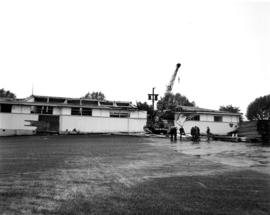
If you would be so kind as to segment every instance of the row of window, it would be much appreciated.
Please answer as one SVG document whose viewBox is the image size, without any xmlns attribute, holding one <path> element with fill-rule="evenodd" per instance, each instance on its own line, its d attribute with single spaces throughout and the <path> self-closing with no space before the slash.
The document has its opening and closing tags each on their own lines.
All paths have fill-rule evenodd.
<svg viewBox="0 0 270 215">
<path fill-rule="evenodd" d="M 31 106 L 31 113 L 36 114 L 53 114 L 53 107 L 49 106 Z"/>
<path fill-rule="evenodd" d="M 223 117 L 221 116 L 214 116 L 214 122 L 223 122 Z M 189 120 L 196 121 L 200 121 L 200 115 L 194 115 L 196 116 L 192 116 Z"/>
<path fill-rule="evenodd" d="M 130 117 L 130 113 L 124 112 L 110 112 L 110 117 L 125 118 L 129 118 Z"/>
<path fill-rule="evenodd" d="M 77 99 L 73 99 L 57 98 L 39 97 L 35 97 L 35 102 L 40 102 L 45 103 L 49 102 L 50 103 L 62 103 L 77 105 L 81 105 L 79 104 L 85 105 L 89 105 L 98 106 L 100 102 L 100 105 L 111 106 L 115 105 L 114 104 L 113 102 L 109 101 L 101 101 L 99 102 L 95 100 L 91 100 Z M 115 103 L 118 107 L 119 106 L 125 107 L 130 106 L 130 103 L 126 102 L 117 102 Z"/>
<path fill-rule="evenodd" d="M 83 108 L 73 107 L 75 108 L 71 108 L 71 115 L 79 115 L 88 116 L 92 116 L 92 109 L 88 108 Z"/>
<path fill-rule="evenodd" d="M 31 106 L 31 111 L 29 111 L 33 114 L 45 114 L 52 115 L 53 113 L 53 107 L 51 106 Z M 92 116 L 92 109 L 88 108 L 71 107 L 71 115 L 84 116 Z M 130 113 L 126 112 L 122 112 L 112 111 L 114 112 L 110 112 L 110 117 L 124 118 L 128 118 L 130 117 Z M 12 105 L 8 104 L 1 104 L 0 107 L 0 112 L 9 113 L 13 112 L 12 111 Z"/>
</svg>

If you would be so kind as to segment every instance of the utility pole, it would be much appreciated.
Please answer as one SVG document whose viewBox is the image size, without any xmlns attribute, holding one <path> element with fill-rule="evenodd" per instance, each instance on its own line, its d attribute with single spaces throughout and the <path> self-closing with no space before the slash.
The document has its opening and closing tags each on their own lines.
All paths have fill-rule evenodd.
<svg viewBox="0 0 270 215">
<path fill-rule="evenodd" d="M 148 100 L 152 100 L 152 106 L 154 112 L 154 102 L 158 100 L 158 95 L 160 94 L 155 94 L 154 92 L 155 88 L 152 88 L 152 94 L 148 94 Z"/>
<path fill-rule="evenodd" d="M 154 102 L 158 100 L 158 94 L 156 94 L 154 93 L 155 89 L 155 88 L 156 87 L 152 88 L 152 94 L 148 94 L 148 100 L 152 100 L 152 106 L 153 110 L 152 119 L 154 122 Z"/>
</svg>

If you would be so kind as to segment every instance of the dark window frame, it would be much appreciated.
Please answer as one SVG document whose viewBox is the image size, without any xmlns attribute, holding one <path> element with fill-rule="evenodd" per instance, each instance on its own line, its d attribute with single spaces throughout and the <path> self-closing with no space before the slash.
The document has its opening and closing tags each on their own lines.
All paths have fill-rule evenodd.
<svg viewBox="0 0 270 215">
<path fill-rule="evenodd" d="M 113 102 L 107 101 L 100 101 L 100 105 L 103 106 L 113 106 Z"/>
<path fill-rule="evenodd" d="M 92 109 L 90 108 L 82 108 L 81 111 L 81 115 L 84 116 L 92 116 Z"/>
<path fill-rule="evenodd" d="M 193 121 L 200 121 L 200 115 L 195 115 L 191 117 L 190 120 Z"/>
<path fill-rule="evenodd" d="M 81 112 L 81 108 L 79 107 L 71 107 L 71 115 L 76 116 L 81 116 L 82 115 Z"/>
<path fill-rule="evenodd" d="M 35 102 L 40 103 L 47 103 L 48 99 L 47 97 L 35 97 L 34 100 Z"/>
<path fill-rule="evenodd" d="M 0 112 L 3 113 L 12 113 L 12 104 L 0 104 Z"/>
<path fill-rule="evenodd" d="M 130 113 L 128 112 L 123 112 L 111 111 L 110 113 L 110 117 L 121 118 L 130 118 Z"/>
<path fill-rule="evenodd" d="M 214 116 L 214 122 L 223 122 L 223 116 L 216 116 L 218 115 Z"/>
</svg>

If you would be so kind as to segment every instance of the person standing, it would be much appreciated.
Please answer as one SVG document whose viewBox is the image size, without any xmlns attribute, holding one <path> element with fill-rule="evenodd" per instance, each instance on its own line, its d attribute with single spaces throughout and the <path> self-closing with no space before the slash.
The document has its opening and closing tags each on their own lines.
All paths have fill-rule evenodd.
<svg viewBox="0 0 270 215">
<path fill-rule="evenodd" d="M 185 132 L 183 126 L 181 126 L 179 130 L 180 134 L 180 140 L 182 140 L 182 135 L 185 135 Z"/>
<path fill-rule="evenodd" d="M 170 133 L 171 141 L 176 141 L 177 139 L 177 128 L 174 126 L 173 125 L 170 129 Z"/>
<path fill-rule="evenodd" d="M 210 141 L 210 138 L 211 134 L 209 126 L 207 126 L 207 132 L 206 130 L 207 136 L 207 140 Z"/>
<path fill-rule="evenodd" d="M 170 135 L 171 141 L 175 140 L 175 135 L 176 137 L 175 133 L 175 129 L 176 130 L 175 126 L 171 126 L 170 131 Z"/>
<path fill-rule="evenodd" d="M 192 141 L 195 141 L 196 139 L 196 127 L 192 127 L 191 130 Z"/>
</svg>

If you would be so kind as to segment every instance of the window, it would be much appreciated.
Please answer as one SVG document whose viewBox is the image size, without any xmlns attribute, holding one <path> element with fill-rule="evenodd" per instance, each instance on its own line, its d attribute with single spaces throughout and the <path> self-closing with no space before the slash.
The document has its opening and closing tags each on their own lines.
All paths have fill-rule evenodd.
<svg viewBox="0 0 270 215">
<path fill-rule="evenodd" d="M 65 103 L 65 100 L 67 99 L 61 98 L 49 98 L 49 102 L 52 103 Z"/>
<path fill-rule="evenodd" d="M 119 113 L 119 117 L 124 118 L 129 118 L 130 116 L 130 114 L 128 113 Z"/>
<path fill-rule="evenodd" d="M 31 113 L 34 114 L 47 114 L 52 115 L 53 113 L 53 107 L 49 106 L 32 106 L 31 109 Z"/>
<path fill-rule="evenodd" d="M 110 117 L 119 117 L 119 113 L 117 112 L 110 112 Z"/>
<path fill-rule="evenodd" d="M 47 101 L 47 97 L 35 97 L 35 102 L 41 102 L 46 103 Z"/>
<path fill-rule="evenodd" d="M 88 108 L 82 108 L 82 115 L 85 116 L 92 116 L 92 109 Z"/>
<path fill-rule="evenodd" d="M 195 115 L 196 116 L 192 116 L 190 119 L 190 120 L 195 121 L 200 121 L 200 115 Z"/>
<path fill-rule="evenodd" d="M 34 111 L 32 112 L 37 113 L 42 113 L 43 106 L 35 106 L 34 109 Z"/>
<path fill-rule="evenodd" d="M 0 107 L 0 112 L 7 113 L 11 113 L 12 107 L 12 105 L 10 104 L 1 104 Z"/>
<path fill-rule="evenodd" d="M 94 106 L 98 106 L 98 101 L 90 100 L 82 100 L 82 105 L 89 105 Z"/>
<path fill-rule="evenodd" d="M 49 106 L 44 106 L 43 109 L 43 114 L 52 114 L 53 112 L 53 107 Z"/>
<path fill-rule="evenodd" d="M 130 113 L 126 112 L 110 112 L 110 117 L 125 118 L 129 118 L 130 117 Z"/>
<path fill-rule="evenodd" d="M 80 105 L 80 100 L 76 99 L 72 99 L 74 100 L 67 100 L 67 104 L 78 105 Z"/>
<path fill-rule="evenodd" d="M 222 122 L 223 121 L 222 116 L 214 116 L 214 121 L 217 122 Z"/>
<path fill-rule="evenodd" d="M 130 106 L 130 103 L 126 103 L 120 102 L 122 103 L 118 102 L 116 104 L 117 106 L 126 107 Z"/>
<path fill-rule="evenodd" d="M 71 115 L 81 115 L 81 111 L 79 107 L 72 107 L 71 110 Z"/>
<path fill-rule="evenodd" d="M 105 105 L 112 106 L 113 104 L 113 102 L 106 101 L 102 101 L 101 100 L 100 105 Z"/>
</svg>

